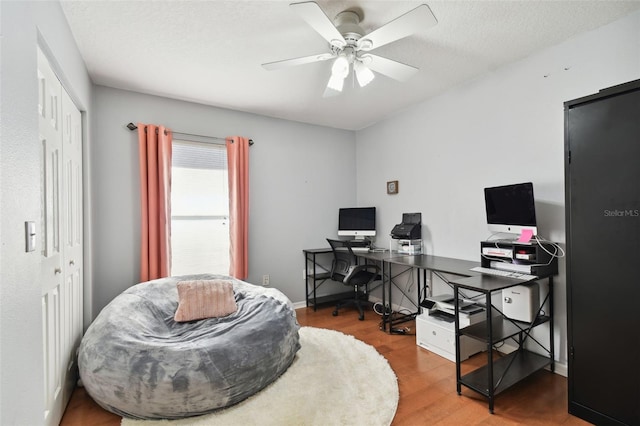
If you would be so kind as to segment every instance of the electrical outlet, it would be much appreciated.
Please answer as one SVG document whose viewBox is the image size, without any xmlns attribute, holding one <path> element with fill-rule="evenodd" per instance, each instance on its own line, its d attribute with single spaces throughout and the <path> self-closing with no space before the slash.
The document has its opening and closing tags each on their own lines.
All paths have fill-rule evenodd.
<svg viewBox="0 0 640 426">
<path fill-rule="evenodd" d="M 262 285 L 265 286 L 269 286 L 270 281 L 270 277 L 267 273 L 266 275 L 263 275 L 262 280 Z"/>
</svg>

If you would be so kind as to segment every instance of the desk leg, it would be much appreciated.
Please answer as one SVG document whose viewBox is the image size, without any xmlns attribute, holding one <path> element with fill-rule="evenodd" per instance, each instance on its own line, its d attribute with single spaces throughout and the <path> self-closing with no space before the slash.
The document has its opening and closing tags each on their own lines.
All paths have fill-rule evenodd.
<svg viewBox="0 0 640 426">
<path fill-rule="evenodd" d="M 305 253 L 305 292 L 306 306 L 309 307 L 311 301 L 314 311 L 318 310 L 317 309 L 316 290 L 317 285 L 316 276 L 317 272 L 316 267 L 316 253 Z M 312 282 L 312 296 L 310 299 L 310 279 Z M 312 267 L 311 273 L 310 275 L 309 266 L 310 262 L 313 266 Z"/>
<path fill-rule="evenodd" d="M 429 280 L 427 280 L 427 269 L 422 269 L 423 275 L 423 294 L 421 300 L 419 300 L 419 303 L 426 299 L 427 298 L 431 295 L 430 288 L 428 284 Z M 432 283 L 432 271 L 429 271 L 429 278 Z M 421 313 L 424 311 L 420 305 L 419 312 Z"/>
<path fill-rule="evenodd" d="M 305 260 L 305 293 L 306 305 L 308 308 L 310 303 L 309 294 L 309 261 L 310 261 L 309 257 L 309 253 L 304 252 L 306 253 L 304 254 Z"/>
<path fill-rule="evenodd" d="M 458 395 L 461 395 L 461 368 L 460 335 L 459 308 L 459 294 L 458 287 L 454 285 L 454 318 L 455 344 L 456 384 L 456 388 Z"/>
<path fill-rule="evenodd" d="M 487 367 L 488 369 L 488 389 L 489 411 L 492 415 L 494 412 L 494 392 L 493 367 L 493 358 L 492 319 L 492 315 L 491 292 L 487 292 L 486 297 L 486 305 L 487 325 L 488 341 L 487 345 L 488 363 Z"/>
<path fill-rule="evenodd" d="M 388 322 L 386 303 L 386 289 L 391 286 L 389 282 L 389 286 L 386 285 L 387 273 L 385 270 L 385 262 L 381 261 L 381 265 L 382 289 L 382 327 L 384 332 L 388 331 L 387 330 L 387 320 Z"/>
<path fill-rule="evenodd" d="M 417 302 L 417 308 L 416 317 L 422 312 L 422 308 L 421 308 L 420 304 L 424 297 L 426 297 L 426 285 L 425 287 L 426 279 L 426 270 L 422 270 L 423 274 L 423 278 L 421 283 L 421 278 L 420 269 L 418 269 L 416 273 L 417 277 L 417 295 L 418 293 Z"/>
<path fill-rule="evenodd" d="M 317 293 L 317 287 L 316 283 L 317 283 L 316 279 L 317 273 L 317 264 L 316 253 L 314 253 L 313 256 L 313 301 L 314 313 L 317 309 L 317 296 L 316 291 Z"/>
<path fill-rule="evenodd" d="M 550 335 L 550 341 L 549 345 L 550 349 L 550 369 L 553 373 L 555 369 L 554 333 L 554 309 L 553 286 L 553 278 L 551 275 L 548 279 L 549 303 L 549 315 L 550 319 L 549 323 Z"/>
<path fill-rule="evenodd" d="M 423 313 L 423 309 L 420 303 L 428 297 L 427 274 L 427 269 L 418 269 L 416 273 L 417 274 L 418 288 L 417 311 L 415 316 L 417 320 L 417 316 Z M 422 273 L 422 279 L 421 276 L 421 271 Z"/>
<path fill-rule="evenodd" d="M 388 288 L 389 304 L 389 314 L 388 318 L 389 332 L 391 333 L 393 326 L 393 314 L 392 293 L 393 283 L 392 281 L 393 277 L 392 272 L 392 268 L 391 263 L 388 264 L 389 284 Z"/>
</svg>

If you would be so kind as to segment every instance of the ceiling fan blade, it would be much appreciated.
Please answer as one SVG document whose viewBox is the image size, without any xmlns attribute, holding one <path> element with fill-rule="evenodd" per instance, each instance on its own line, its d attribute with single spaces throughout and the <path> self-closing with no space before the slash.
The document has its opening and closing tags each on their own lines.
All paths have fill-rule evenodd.
<svg viewBox="0 0 640 426">
<path fill-rule="evenodd" d="M 267 63 L 262 64 L 262 67 L 268 70 L 274 70 L 288 67 L 293 66 L 302 65 L 310 63 L 323 61 L 331 59 L 335 57 L 335 55 L 328 53 L 324 53 L 322 54 L 312 55 L 310 56 L 291 59 L 278 61 Z"/>
<path fill-rule="evenodd" d="M 429 28 L 437 24 L 437 20 L 430 9 L 426 4 L 423 4 L 366 35 L 359 40 L 357 44 L 360 50 L 371 50 L 403 38 L 422 30 Z"/>
<path fill-rule="evenodd" d="M 370 54 L 366 55 L 362 55 L 361 59 L 366 66 L 372 70 L 395 80 L 403 82 L 407 80 L 420 70 L 418 68 L 379 56 Z"/>
<path fill-rule="evenodd" d="M 317 3 L 310 1 L 308 2 L 294 3 L 290 4 L 291 8 L 317 32 L 332 45 L 336 45 L 343 48 L 347 42 Z"/>
</svg>

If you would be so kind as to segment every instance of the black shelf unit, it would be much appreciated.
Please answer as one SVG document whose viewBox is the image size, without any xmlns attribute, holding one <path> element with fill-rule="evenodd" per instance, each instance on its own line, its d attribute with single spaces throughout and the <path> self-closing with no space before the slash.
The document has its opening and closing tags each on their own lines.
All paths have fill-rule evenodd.
<svg viewBox="0 0 640 426">
<path fill-rule="evenodd" d="M 491 335 L 494 341 L 500 341 L 515 337 L 520 333 L 525 332 L 539 325 L 549 321 L 551 317 L 544 315 L 539 315 L 532 324 L 500 317 L 494 317 L 492 320 L 492 330 Z M 482 322 L 464 328 L 460 330 L 460 334 L 469 336 L 481 341 L 488 342 L 488 332 L 486 322 Z"/>
<path fill-rule="evenodd" d="M 493 378 L 492 382 L 494 385 L 493 392 L 489 391 L 488 382 L 489 367 L 485 366 L 475 370 L 461 377 L 460 382 L 471 389 L 488 397 L 492 393 L 496 395 L 507 389 L 532 374 L 548 366 L 550 362 L 549 358 L 527 350 L 521 349 L 494 360 L 492 364 L 492 368 Z"/>
<path fill-rule="evenodd" d="M 552 255 L 557 252 L 556 246 L 550 242 L 533 240 L 529 242 L 521 242 L 509 240 L 492 240 L 481 242 L 481 266 L 489 268 L 492 261 L 503 262 L 515 265 L 520 265 L 530 269 L 525 273 L 540 276 L 549 276 L 558 274 L 558 264 L 557 257 Z M 510 256 L 502 256 L 485 254 L 485 249 L 491 250 L 492 248 L 512 251 Z"/>
<path fill-rule="evenodd" d="M 548 281 L 548 290 L 544 300 L 539 303 L 539 307 L 535 320 L 531 323 L 513 320 L 505 317 L 500 310 L 492 304 L 492 293 L 530 282 L 508 277 L 488 275 L 479 275 L 453 281 L 455 309 L 459 311 L 458 303 L 461 290 L 479 293 L 485 297 L 486 321 L 460 329 L 458 314 L 455 317 L 456 359 L 456 379 L 457 393 L 461 394 L 463 385 L 485 396 L 488 400 L 489 412 L 493 414 L 495 396 L 532 374 L 548 366 L 553 373 L 554 367 L 553 304 L 553 275 L 539 277 Z M 484 342 L 487 347 L 487 364 L 462 376 L 459 346 L 462 335 Z M 514 352 L 494 359 L 494 345 L 510 339 L 518 345 Z M 534 328 L 545 323 L 549 323 L 549 343 L 547 347 L 534 338 L 531 334 Z M 543 355 L 524 349 L 525 341 L 533 341 L 547 353 Z M 542 312 L 545 307 L 547 312 L 544 316 Z"/>
</svg>

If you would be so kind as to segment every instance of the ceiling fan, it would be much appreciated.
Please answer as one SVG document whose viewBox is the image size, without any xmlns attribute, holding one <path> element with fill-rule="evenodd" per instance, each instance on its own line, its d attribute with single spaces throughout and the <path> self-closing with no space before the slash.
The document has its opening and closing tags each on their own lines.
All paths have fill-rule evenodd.
<svg viewBox="0 0 640 426">
<path fill-rule="evenodd" d="M 345 79 L 349 74 L 352 68 L 360 87 L 364 87 L 376 77 L 373 71 L 399 81 L 406 81 L 417 72 L 418 68 L 370 53 L 370 51 L 408 36 L 418 31 L 429 28 L 437 24 L 437 20 L 427 5 L 423 4 L 369 33 L 365 34 L 359 25 L 361 18 L 358 13 L 348 10 L 339 13 L 333 23 L 315 1 L 289 4 L 291 8 L 329 43 L 329 52 L 303 57 L 266 63 L 262 65 L 267 71 L 333 59 L 332 72 L 324 93 L 324 97 L 336 95 L 342 91 Z"/>
</svg>

